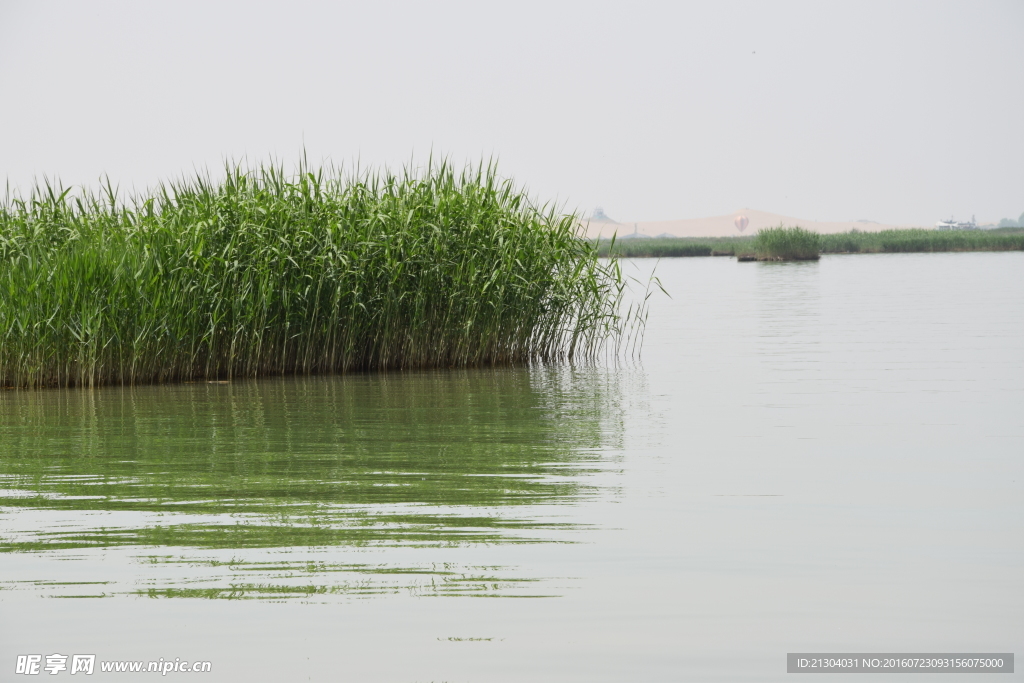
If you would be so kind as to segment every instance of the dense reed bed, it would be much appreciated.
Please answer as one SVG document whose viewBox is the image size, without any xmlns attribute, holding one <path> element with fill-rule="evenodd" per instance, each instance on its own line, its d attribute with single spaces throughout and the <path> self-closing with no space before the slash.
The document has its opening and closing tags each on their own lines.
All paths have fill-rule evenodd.
<svg viewBox="0 0 1024 683">
<path fill-rule="evenodd" d="M 718 255 L 733 256 L 738 248 L 744 253 L 743 249 L 752 253 L 752 238 L 748 237 L 698 238 L 686 238 L 664 237 L 642 239 L 616 239 L 613 244 L 611 239 L 591 240 L 596 246 L 601 257 L 642 258 L 649 257 L 700 257 Z"/>
<path fill-rule="evenodd" d="M 820 237 L 817 233 L 798 227 L 788 227 L 781 226 L 760 230 L 755 237 L 753 243 L 754 252 L 758 260 L 784 261 L 795 260 L 817 260 L 820 256 Z"/>
<path fill-rule="evenodd" d="M 578 219 L 532 203 L 523 191 L 486 164 L 460 172 L 443 163 L 399 174 L 301 168 L 293 175 L 276 166 L 228 167 L 222 181 L 203 175 L 162 186 L 150 194 L 121 201 L 112 189 L 76 197 L 51 186 L 36 187 L 27 198 L 9 196 L 0 209 L 0 386 L 36 387 L 142 383 L 271 375 L 506 364 L 588 358 L 597 354 L 607 340 L 623 334 L 629 314 L 619 315 L 624 281 L 616 265 L 599 261 L 593 245 L 577 236 Z"/>
<path fill-rule="evenodd" d="M 1024 250 L 1024 229 L 971 230 L 941 231 L 922 229 L 883 230 L 875 233 L 845 233 L 821 236 L 822 251 L 826 253 L 892 253 L 970 251 L 1007 251 Z"/>
<path fill-rule="evenodd" d="M 1024 250 L 1024 229 L 1004 229 L 969 231 L 939 231 L 923 229 L 905 229 L 874 232 L 853 232 L 820 235 L 820 253 L 891 253 L 969 251 L 1013 251 Z M 716 238 L 661 238 L 616 240 L 613 247 L 610 240 L 603 240 L 597 243 L 599 255 L 633 258 L 652 257 L 677 257 L 754 254 L 754 235 Z"/>
</svg>

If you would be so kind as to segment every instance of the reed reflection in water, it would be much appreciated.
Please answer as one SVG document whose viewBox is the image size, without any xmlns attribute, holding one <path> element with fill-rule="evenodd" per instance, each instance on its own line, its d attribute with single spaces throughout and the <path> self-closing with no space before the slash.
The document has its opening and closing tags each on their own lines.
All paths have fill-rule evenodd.
<svg viewBox="0 0 1024 683">
<path fill-rule="evenodd" d="M 6 392 L 0 395 L 0 505 L 7 509 L 0 551 L 42 558 L 6 585 L 61 597 L 134 593 L 156 596 L 276 597 L 409 591 L 431 594 L 545 594 L 535 584 L 547 577 L 527 576 L 516 567 L 450 561 L 442 550 L 496 545 L 574 542 L 586 527 L 558 512 L 602 491 L 592 476 L 607 469 L 606 446 L 621 438 L 615 375 L 603 370 L 528 368 L 282 379 L 253 382 L 61 391 Z M 74 569 L 55 560 L 77 559 Z"/>
</svg>

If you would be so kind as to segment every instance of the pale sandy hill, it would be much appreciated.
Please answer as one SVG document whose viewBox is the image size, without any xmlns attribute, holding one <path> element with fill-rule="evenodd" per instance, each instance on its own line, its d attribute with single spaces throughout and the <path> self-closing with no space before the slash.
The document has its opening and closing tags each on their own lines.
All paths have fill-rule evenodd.
<svg viewBox="0 0 1024 683">
<path fill-rule="evenodd" d="M 865 232 L 873 232 L 896 227 L 872 222 L 851 221 L 841 222 L 826 222 L 805 220 L 751 209 L 743 209 L 727 215 L 705 218 L 629 223 L 619 223 L 590 219 L 584 221 L 587 236 L 608 238 L 617 233 L 620 238 L 634 233 L 634 227 L 639 234 L 653 237 L 665 234 L 680 237 L 722 237 L 754 234 L 760 229 L 782 225 L 797 226 L 823 234 L 845 232 L 855 229 Z M 741 232 L 735 225 L 736 216 L 745 216 L 748 220 L 747 228 Z"/>
</svg>

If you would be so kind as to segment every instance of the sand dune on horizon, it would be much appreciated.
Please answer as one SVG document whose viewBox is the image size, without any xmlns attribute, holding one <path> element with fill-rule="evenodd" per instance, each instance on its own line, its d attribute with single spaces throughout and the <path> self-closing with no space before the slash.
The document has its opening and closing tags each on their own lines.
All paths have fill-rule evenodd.
<svg viewBox="0 0 1024 683">
<path fill-rule="evenodd" d="M 865 221 L 849 221 L 831 222 L 800 219 L 752 209 L 742 209 L 726 215 L 705 218 L 621 223 L 610 221 L 588 219 L 583 222 L 588 238 L 609 238 L 615 233 L 620 238 L 636 233 L 652 237 L 667 235 L 678 237 L 721 237 L 751 235 L 764 228 L 779 226 L 797 226 L 823 234 L 846 232 L 854 229 L 865 232 L 873 232 L 896 228 L 896 226 Z M 733 223 L 738 216 L 745 216 L 749 222 L 745 230 L 741 231 Z"/>
</svg>

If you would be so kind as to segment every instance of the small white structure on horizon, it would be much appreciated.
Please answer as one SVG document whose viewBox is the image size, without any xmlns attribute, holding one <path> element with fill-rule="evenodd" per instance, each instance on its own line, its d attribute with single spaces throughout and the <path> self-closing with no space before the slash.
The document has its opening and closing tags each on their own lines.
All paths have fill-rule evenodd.
<svg viewBox="0 0 1024 683">
<path fill-rule="evenodd" d="M 624 239 L 648 239 L 652 238 L 648 235 L 639 233 L 638 228 L 636 223 L 634 223 L 634 233 L 624 235 L 617 238 L 621 240 Z"/>
<path fill-rule="evenodd" d="M 961 222 L 955 221 L 952 217 L 948 220 L 940 221 L 936 224 L 935 229 L 938 230 L 977 230 L 979 229 L 975 221 L 973 214 L 971 220 L 968 222 Z"/>
<path fill-rule="evenodd" d="M 595 221 L 611 223 L 618 224 L 618 222 L 610 218 L 604 211 L 602 207 L 595 207 L 592 213 L 590 220 Z"/>
</svg>

